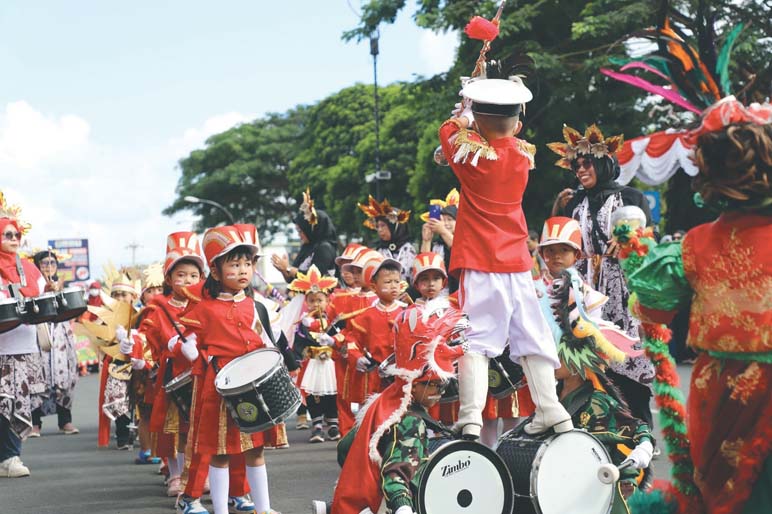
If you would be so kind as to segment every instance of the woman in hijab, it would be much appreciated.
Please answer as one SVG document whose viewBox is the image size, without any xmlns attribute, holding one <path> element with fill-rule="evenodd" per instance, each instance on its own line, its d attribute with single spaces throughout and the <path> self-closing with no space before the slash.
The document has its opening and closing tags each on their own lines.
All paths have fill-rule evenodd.
<svg viewBox="0 0 772 514">
<path fill-rule="evenodd" d="M 301 248 L 290 266 L 289 259 L 286 255 L 272 255 L 272 265 L 281 272 L 286 282 L 292 282 L 299 271 L 305 273 L 314 265 L 324 274 L 330 276 L 335 275 L 335 265 L 336 249 L 338 241 L 335 227 L 330 217 L 324 210 L 316 210 L 308 192 L 304 192 L 304 201 L 300 208 L 300 212 L 294 219 L 295 225 L 301 241 Z"/>
<path fill-rule="evenodd" d="M 29 437 L 40 437 L 43 416 L 57 412 L 59 430 L 66 435 L 78 434 L 79 430 L 72 424 L 71 408 L 74 396 L 74 391 L 78 378 L 78 364 L 73 334 L 70 322 L 44 323 L 37 325 L 38 341 L 41 351 L 42 364 L 52 402 L 47 401 L 32 412 L 33 427 Z M 47 282 L 46 290 L 57 291 L 62 288 L 57 274 L 58 258 L 52 250 L 37 252 L 33 257 L 33 261 Z"/>
<path fill-rule="evenodd" d="M 622 147 L 623 136 L 614 136 L 605 139 L 597 126 L 591 125 L 583 135 L 567 126 L 564 130 L 566 143 L 553 143 L 548 146 L 563 158 L 556 165 L 569 169 L 574 173 L 579 183 L 578 190 L 564 189 L 558 196 L 553 207 L 552 216 L 560 215 L 574 218 L 579 222 L 582 233 L 583 258 L 577 261 L 576 268 L 595 289 L 609 298 L 602 308 L 602 318 L 613 323 L 633 337 L 638 337 L 638 322 L 627 309 L 629 294 L 620 265 L 617 259 L 618 249 L 612 239 L 611 214 L 622 206 L 633 205 L 642 209 L 647 219 L 647 225 L 651 224 L 650 209 L 644 195 L 636 189 L 618 184 L 616 180 L 621 172 L 615 154 Z M 608 374 L 622 390 L 635 416 L 651 424 L 652 418 L 649 403 L 654 372 L 653 366 L 645 356 L 626 360 L 623 364 L 612 364 Z"/>
<path fill-rule="evenodd" d="M 0 478 L 12 478 L 29 476 L 30 472 L 20 459 L 21 441 L 32 429 L 32 411 L 41 405 L 46 388 L 36 338 L 36 331 L 33 325 L 22 324 L 0 335 Z M 17 219 L 19 209 L 6 204 L 4 195 L 0 192 L 0 287 L 0 298 L 9 299 L 14 288 L 25 298 L 35 298 L 44 291 L 46 283 L 39 271 L 32 263 L 18 256 L 21 238 L 29 227 Z"/>
<path fill-rule="evenodd" d="M 402 265 L 401 278 L 409 284 L 412 280 L 412 269 L 416 254 L 416 250 L 410 240 L 409 230 L 407 224 L 412 213 L 392 206 L 386 198 L 380 203 L 370 195 L 367 205 L 358 204 L 359 208 L 368 216 L 363 225 L 377 232 L 378 240 L 372 247 L 384 256 L 398 261 Z"/>
</svg>

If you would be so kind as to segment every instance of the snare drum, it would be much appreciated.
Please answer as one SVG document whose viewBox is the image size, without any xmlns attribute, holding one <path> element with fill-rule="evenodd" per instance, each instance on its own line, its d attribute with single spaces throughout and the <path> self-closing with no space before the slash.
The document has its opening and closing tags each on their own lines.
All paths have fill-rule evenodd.
<svg viewBox="0 0 772 514">
<path fill-rule="evenodd" d="M 57 314 L 57 302 L 55 293 L 49 292 L 33 298 L 26 298 L 24 302 L 23 315 L 23 322 L 29 324 L 37 324 L 55 321 Z"/>
<path fill-rule="evenodd" d="M 186 421 L 190 421 L 190 412 L 192 403 L 193 389 L 193 383 L 192 370 L 187 370 L 164 384 L 164 390 L 174 402 L 178 408 L 180 414 Z"/>
<path fill-rule="evenodd" d="M 420 514 L 512 514 L 513 495 L 511 478 L 505 465 L 499 456 L 487 447 L 477 442 L 465 441 L 453 441 L 443 444 L 434 450 L 422 470 L 418 488 L 416 510 Z"/>
<path fill-rule="evenodd" d="M 0 299 L 0 333 L 9 331 L 19 326 L 22 322 L 22 317 L 19 313 L 18 302 L 13 298 Z"/>
<path fill-rule="evenodd" d="M 83 289 L 79 287 L 68 287 L 56 293 L 57 311 L 55 322 L 63 322 L 77 317 L 87 310 L 87 302 L 86 302 Z"/>
<path fill-rule="evenodd" d="M 614 497 L 614 484 L 601 482 L 598 471 L 612 463 L 605 448 L 595 437 L 584 431 L 576 430 L 546 437 L 530 436 L 516 428 L 502 435 L 495 450 L 503 460 L 511 474 L 515 496 L 515 512 L 519 514 L 607 514 L 611 509 Z"/>
<path fill-rule="evenodd" d="M 263 431 L 284 421 L 296 411 L 301 402 L 300 393 L 293 383 L 284 364 L 282 356 L 278 350 L 271 348 L 263 348 L 237 358 L 226 365 L 218 372 L 215 381 L 215 388 L 223 397 L 233 418 L 241 432 L 250 433 Z"/>
<path fill-rule="evenodd" d="M 509 357 L 509 349 L 507 348 L 501 355 L 495 358 L 489 359 L 488 384 L 489 391 L 492 397 L 498 400 L 505 398 L 526 385 L 525 376 L 522 367 L 512 361 Z"/>
</svg>

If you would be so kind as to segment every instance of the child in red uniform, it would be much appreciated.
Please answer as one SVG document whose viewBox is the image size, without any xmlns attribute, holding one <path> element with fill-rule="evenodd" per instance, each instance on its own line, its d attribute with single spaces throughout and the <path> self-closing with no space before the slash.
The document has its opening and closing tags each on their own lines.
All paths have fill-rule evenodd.
<svg viewBox="0 0 772 514">
<path fill-rule="evenodd" d="M 306 357 L 298 381 L 300 388 L 306 395 L 306 402 L 313 426 L 313 430 L 309 442 L 314 443 L 324 442 L 323 424 L 328 423 L 328 440 L 335 441 L 340 438 L 336 405 L 337 389 L 335 365 L 331 358 L 334 340 L 327 332 L 330 326 L 327 310 L 329 302 L 328 295 L 338 282 L 334 277 L 323 276 L 313 264 L 306 275 L 300 272 L 290 285 L 288 289 L 305 295 L 305 309 L 295 335 L 294 342 L 294 350 Z"/>
<path fill-rule="evenodd" d="M 526 428 L 527 433 L 540 433 L 553 427 L 560 432 L 572 429 L 571 417 L 558 400 L 555 388 L 554 371 L 560 365 L 547 323 L 539 308 L 531 277 L 532 260 L 527 247 L 528 231 L 521 204 L 533 160 L 532 146 L 515 137 L 522 125 L 518 118 L 523 104 L 533 97 L 518 77 L 511 80 L 481 78 L 469 81 L 463 88 L 464 106 L 458 115 L 443 123 L 439 132 L 443 152 L 461 185 L 461 192 L 450 271 L 460 279 L 459 297 L 461 309 L 468 314 L 471 328 L 468 334 L 470 349 L 459 361 L 459 395 L 461 405 L 457 427 L 466 438 L 479 438 L 483 422 L 482 415 L 488 388 L 488 359 L 500 355 L 508 341 L 512 360 L 521 362 L 537 408 L 534 419 Z"/>
<path fill-rule="evenodd" d="M 345 335 L 347 343 L 347 374 L 351 379 L 345 384 L 347 388 L 344 392 L 344 400 L 362 405 L 368 397 L 382 389 L 377 369 L 377 365 L 393 353 L 390 334 L 393 321 L 406 305 L 396 299 L 401 295 L 401 264 L 395 260 L 385 258 L 377 252 L 371 250 L 361 260 L 365 263 L 362 271 L 363 283 L 370 284 L 378 298 L 377 302 L 350 320 Z"/>
<path fill-rule="evenodd" d="M 169 470 L 167 495 L 176 497 L 181 491 L 180 479 L 184 465 L 184 452 L 187 439 L 190 404 L 186 413 L 180 410 L 177 405 L 165 392 L 164 385 L 174 378 L 180 376 L 191 368 L 190 362 L 182 356 L 173 356 L 167 347 L 167 341 L 176 334 L 174 326 L 189 305 L 183 289 L 197 284 L 203 277 L 204 264 L 197 236 L 191 232 L 177 232 L 169 235 L 167 239 L 166 257 L 163 269 L 163 294 L 153 298 L 146 307 L 147 313 L 140 325 L 139 332 L 144 335 L 155 361 L 159 363 L 155 385 L 155 393 L 150 421 L 150 431 L 157 434 L 156 456 L 167 459 Z"/>
<path fill-rule="evenodd" d="M 340 329 L 344 329 L 348 320 L 370 306 L 377 301 L 377 297 L 362 280 L 363 258 L 371 251 L 368 247 L 361 246 L 353 250 L 350 255 L 352 261 L 341 263 L 341 270 L 351 275 L 354 286 L 351 290 L 333 294 L 330 301 L 329 315 L 335 325 Z M 347 390 L 355 374 L 353 372 L 348 373 L 347 348 L 344 336 L 338 335 L 334 346 L 333 357 L 336 367 L 337 395 L 336 404 L 339 421 L 339 428 L 342 437 L 350 430 L 354 423 L 354 415 L 352 411 L 350 402 L 343 396 L 343 392 Z"/>
<path fill-rule="evenodd" d="M 211 272 L 205 283 L 201 301 L 179 320 L 187 327 L 186 340 L 173 344 L 173 353 L 180 353 L 197 366 L 205 367 L 202 375 L 196 378 L 196 389 L 200 389 L 192 414 L 192 448 L 194 452 L 212 456 L 209 469 L 210 491 L 215 514 L 228 513 L 229 465 L 230 456 L 244 454 L 247 477 L 258 513 L 271 512 L 265 463 L 263 456 L 264 433 L 243 434 L 228 414 L 223 399 L 215 389 L 214 382 L 217 371 L 233 359 L 272 343 L 257 317 L 254 301 L 247 294 L 254 271 L 253 262 L 259 249 L 256 243 L 254 227 L 243 225 L 218 227 L 208 230 L 204 237 L 204 250 Z"/>
</svg>

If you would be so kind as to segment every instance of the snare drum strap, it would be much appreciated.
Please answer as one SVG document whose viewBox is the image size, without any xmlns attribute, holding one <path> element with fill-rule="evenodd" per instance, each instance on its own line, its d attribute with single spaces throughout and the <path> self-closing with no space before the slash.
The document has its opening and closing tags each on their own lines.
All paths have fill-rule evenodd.
<svg viewBox="0 0 772 514">
<path fill-rule="evenodd" d="M 289 371 L 293 371 L 301 367 L 289 346 L 286 337 L 282 331 L 278 344 L 274 337 L 273 331 L 270 322 L 267 309 L 260 301 L 254 301 L 256 311 L 263 330 L 265 330 L 270 340 L 277 349 L 279 349 L 283 357 L 285 365 Z"/>
</svg>

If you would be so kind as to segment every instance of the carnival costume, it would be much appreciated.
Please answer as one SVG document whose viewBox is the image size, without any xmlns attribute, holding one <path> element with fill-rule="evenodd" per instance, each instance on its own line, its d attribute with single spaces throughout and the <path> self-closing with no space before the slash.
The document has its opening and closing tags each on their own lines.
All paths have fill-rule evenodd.
<svg viewBox="0 0 772 514">
<path fill-rule="evenodd" d="M 768 512 L 772 505 L 768 484 L 772 476 L 772 427 L 769 422 L 772 410 L 769 393 L 772 376 L 771 340 L 772 328 L 772 253 L 768 249 L 772 234 L 769 181 L 772 163 L 768 145 L 772 139 L 772 105 L 744 106 L 733 97 L 726 97 L 704 112 L 700 126 L 690 133 L 700 166 L 697 188 L 708 207 L 722 211 L 717 221 L 690 229 L 682 242 L 655 245 L 651 234 L 628 221 L 636 216 L 621 215 L 615 232 L 623 247 L 621 255 L 630 288 L 636 295 L 631 309 L 644 321 L 647 349 L 661 368 L 658 372 L 665 380 L 657 399 L 673 431 L 664 433 L 671 459 L 675 462 L 673 479 L 682 512 L 699 512 L 702 507 L 710 514 L 736 512 Z M 700 352 L 693 371 L 685 418 L 680 395 L 668 391 L 678 382 L 665 345 L 670 333 L 663 327 L 688 300 L 692 299 L 688 344 Z M 751 166 L 752 174 L 743 168 L 743 180 L 723 176 L 730 161 L 726 154 L 714 155 L 715 138 L 727 133 L 739 138 L 743 130 L 763 131 L 767 147 L 756 138 L 744 140 L 743 150 L 750 160 L 734 165 Z M 684 420 L 688 421 L 688 438 L 682 432 Z"/>
<path fill-rule="evenodd" d="M 339 460 L 343 466 L 333 499 L 332 512 L 339 514 L 377 513 L 384 506 L 394 513 L 403 506 L 413 511 L 415 489 L 421 466 L 428 456 L 427 433 L 424 419 L 427 415 L 424 409 L 412 402 L 412 385 L 417 381 L 447 380 L 454 375 L 453 362 L 465 351 L 462 345 L 451 347 L 445 344 L 462 315 L 458 310 L 444 311 L 441 315 L 427 310 L 412 309 L 401 314 L 396 321 L 392 338 L 395 355 L 395 364 L 387 369 L 387 373 L 394 376 L 394 382 L 381 393 L 371 398 L 358 415 L 356 428 L 339 444 Z"/>
</svg>

